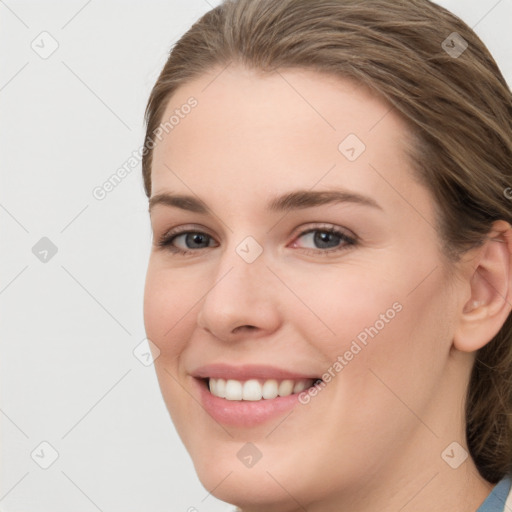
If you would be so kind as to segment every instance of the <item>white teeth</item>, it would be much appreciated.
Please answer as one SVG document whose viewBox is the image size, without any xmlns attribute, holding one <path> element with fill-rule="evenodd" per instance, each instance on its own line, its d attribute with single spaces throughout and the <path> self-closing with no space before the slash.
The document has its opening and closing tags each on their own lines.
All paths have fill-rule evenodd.
<svg viewBox="0 0 512 512">
<path fill-rule="evenodd" d="M 227 380 L 225 390 L 225 398 L 229 400 L 242 400 L 242 394 L 243 390 L 241 382 L 234 380 Z"/>
<path fill-rule="evenodd" d="M 209 388 L 211 393 L 216 396 L 223 398 L 225 397 L 226 389 L 226 381 L 223 379 L 209 379 Z"/>
<path fill-rule="evenodd" d="M 208 384 L 211 393 L 215 396 L 229 400 L 237 400 L 258 401 L 262 399 L 272 399 L 278 396 L 282 397 L 291 395 L 293 393 L 298 393 L 312 386 L 315 379 L 286 380 L 278 381 L 274 379 L 263 380 L 251 379 L 243 382 L 231 379 L 227 380 L 210 378 Z"/>
<path fill-rule="evenodd" d="M 279 396 L 287 396 L 291 395 L 293 391 L 294 383 L 292 380 L 285 380 L 280 383 L 278 392 Z"/>
<path fill-rule="evenodd" d="M 267 399 L 272 399 L 277 397 L 278 395 L 278 385 L 277 381 L 272 379 L 273 380 L 269 380 L 265 381 L 262 387 L 262 398 Z"/>
<path fill-rule="evenodd" d="M 294 386 L 293 391 L 293 393 L 299 393 L 306 389 L 307 387 L 305 382 L 303 381 L 297 381 Z"/>
<path fill-rule="evenodd" d="M 248 380 L 243 384 L 242 395 L 242 400 L 247 400 L 256 401 L 261 399 L 262 395 L 262 388 L 260 384 L 257 380 Z"/>
<path fill-rule="evenodd" d="M 212 380 L 216 380 L 215 391 L 216 396 L 223 398 L 226 396 L 226 381 L 223 379 L 214 379 Z"/>
</svg>

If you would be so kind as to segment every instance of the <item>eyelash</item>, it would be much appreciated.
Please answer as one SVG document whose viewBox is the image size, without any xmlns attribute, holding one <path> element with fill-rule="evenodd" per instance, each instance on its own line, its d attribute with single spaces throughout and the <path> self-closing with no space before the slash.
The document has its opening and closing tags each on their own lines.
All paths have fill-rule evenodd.
<svg viewBox="0 0 512 512">
<path fill-rule="evenodd" d="M 344 244 L 340 247 L 332 249 L 313 249 L 297 248 L 308 254 L 326 256 L 343 251 L 358 244 L 358 238 L 350 236 L 332 226 L 319 226 L 302 231 L 294 238 L 298 239 L 310 233 L 318 232 L 336 235 Z M 158 240 L 157 245 L 160 248 L 165 249 L 176 255 L 181 255 L 185 256 L 190 254 L 199 252 L 200 250 L 210 248 L 210 247 L 195 249 L 183 250 L 172 245 L 173 241 L 179 236 L 186 234 L 194 234 L 205 235 L 210 240 L 214 238 L 202 231 L 182 229 L 177 231 L 172 230 L 166 233 Z"/>
</svg>

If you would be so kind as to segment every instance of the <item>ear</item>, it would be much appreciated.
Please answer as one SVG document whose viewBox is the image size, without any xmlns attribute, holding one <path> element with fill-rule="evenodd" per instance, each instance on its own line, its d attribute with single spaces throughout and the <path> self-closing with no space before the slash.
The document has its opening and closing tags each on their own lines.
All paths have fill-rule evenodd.
<svg viewBox="0 0 512 512">
<path fill-rule="evenodd" d="M 512 309 L 512 226 L 503 219 L 495 222 L 484 244 L 474 251 L 476 255 L 468 262 L 467 283 L 469 290 L 461 304 L 459 321 L 454 335 L 453 344 L 458 351 L 471 352 L 478 350 L 494 338 L 505 322 Z"/>
</svg>

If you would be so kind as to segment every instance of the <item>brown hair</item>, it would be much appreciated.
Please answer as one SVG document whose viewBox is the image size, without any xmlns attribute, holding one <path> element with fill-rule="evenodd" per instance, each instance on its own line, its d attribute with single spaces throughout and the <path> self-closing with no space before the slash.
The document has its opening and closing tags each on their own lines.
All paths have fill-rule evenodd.
<svg viewBox="0 0 512 512">
<path fill-rule="evenodd" d="M 146 195 L 150 196 L 153 139 L 169 100 L 177 88 L 213 69 L 234 62 L 264 73 L 287 68 L 305 68 L 359 81 L 387 100 L 408 123 L 414 143 L 410 156 L 416 176 L 431 192 L 435 200 L 439 236 L 448 262 L 456 262 L 464 251 L 483 243 L 494 220 L 503 219 L 512 223 L 511 201 L 504 192 L 512 183 L 512 94 L 495 61 L 481 40 L 465 23 L 445 9 L 427 0 L 314 0 L 228 0 L 201 17 L 175 45 L 152 91 L 146 110 L 147 131 L 142 165 Z M 512 315 L 508 316 L 499 333 L 477 353 L 466 399 L 466 431 L 469 450 L 481 475 L 489 482 L 495 483 L 512 471 Z"/>
</svg>

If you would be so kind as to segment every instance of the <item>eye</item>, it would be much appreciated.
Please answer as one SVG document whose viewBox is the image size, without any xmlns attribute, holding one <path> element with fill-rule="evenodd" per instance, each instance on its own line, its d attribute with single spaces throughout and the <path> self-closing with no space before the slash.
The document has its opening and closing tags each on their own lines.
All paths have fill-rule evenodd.
<svg viewBox="0 0 512 512">
<path fill-rule="evenodd" d="M 344 250 L 349 246 L 354 246 L 357 242 L 356 238 L 348 235 L 333 226 L 321 227 L 316 227 L 299 233 L 296 240 L 303 240 L 299 245 L 296 241 L 292 245 L 293 248 L 307 249 L 305 252 L 313 254 L 327 254 Z"/>
<path fill-rule="evenodd" d="M 156 245 L 165 248 L 174 253 L 181 254 L 189 254 L 203 248 L 212 247 L 211 243 L 213 239 L 211 236 L 203 232 L 197 231 L 188 231 L 174 232 L 172 231 L 163 235 Z"/>
<path fill-rule="evenodd" d="M 357 244 L 357 238 L 354 236 L 350 236 L 333 226 L 316 226 L 309 229 L 300 231 L 291 245 L 292 248 L 301 249 L 305 254 L 325 255 L 344 250 Z M 199 250 L 216 246 L 213 237 L 206 233 L 198 230 L 187 230 L 182 229 L 172 230 L 164 234 L 157 242 L 157 246 L 176 254 L 187 255 L 198 253 Z M 296 242 L 302 239 L 302 242 Z"/>
</svg>

